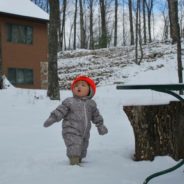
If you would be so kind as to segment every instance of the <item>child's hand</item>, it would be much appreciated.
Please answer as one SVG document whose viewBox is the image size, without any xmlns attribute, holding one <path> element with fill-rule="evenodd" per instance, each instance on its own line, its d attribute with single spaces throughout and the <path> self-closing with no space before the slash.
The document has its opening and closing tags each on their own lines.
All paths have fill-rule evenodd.
<svg viewBox="0 0 184 184">
<path fill-rule="evenodd" d="M 97 127 L 99 135 L 104 135 L 108 133 L 108 129 L 104 126 L 106 125 L 101 125 Z"/>
<path fill-rule="evenodd" d="M 50 117 L 45 121 L 43 126 L 45 127 L 49 127 L 50 126 L 55 122 L 53 118 L 51 117 Z"/>
</svg>

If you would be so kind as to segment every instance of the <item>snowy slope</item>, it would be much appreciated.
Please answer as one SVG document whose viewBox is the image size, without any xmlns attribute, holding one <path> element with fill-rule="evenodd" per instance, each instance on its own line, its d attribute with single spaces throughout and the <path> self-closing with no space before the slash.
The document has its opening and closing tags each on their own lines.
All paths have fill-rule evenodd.
<svg viewBox="0 0 184 184">
<path fill-rule="evenodd" d="M 46 90 L 31 90 L 15 88 L 11 86 L 8 88 L 0 91 L 0 150 L 0 184 L 57 184 L 61 183 L 66 184 L 111 184 L 115 183 L 124 184 L 141 184 L 147 176 L 153 173 L 172 166 L 178 163 L 169 157 L 156 157 L 154 161 L 143 161 L 137 162 L 133 161 L 134 147 L 134 138 L 132 128 L 128 119 L 122 109 L 123 105 L 132 104 L 143 104 L 166 103 L 174 98 L 168 95 L 147 90 L 143 91 L 126 91 L 116 90 L 116 86 L 107 82 L 97 88 L 97 93 L 94 98 L 109 130 L 109 134 L 105 136 L 99 136 L 94 125 L 91 131 L 90 143 L 87 157 L 81 165 L 81 167 L 77 166 L 69 166 L 65 151 L 65 147 L 61 135 L 61 124 L 57 123 L 47 129 L 43 127 L 43 123 L 53 109 L 61 102 L 59 101 L 50 101 L 46 96 Z M 140 66 L 132 65 L 128 66 L 117 75 L 128 74 L 125 83 L 164 83 L 177 82 L 177 71 L 174 52 L 169 59 L 158 59 L 158 62 L 144 63 Z M 184 176 L 183 172 L 184 168 L 182 167 L 177 170 L 166 175 L 153 179 L 149 184 L 183 184 Z M 61 101 L 67 97 L 71 96 L 70 90 L 61 90 Z M 73 62 L 80 63 L 82 58 L 73 58 Z M 156 65 L 164 65 L 157 69 Z M 152 66 L 154 69 L 147 69 Z"/>
</svg>

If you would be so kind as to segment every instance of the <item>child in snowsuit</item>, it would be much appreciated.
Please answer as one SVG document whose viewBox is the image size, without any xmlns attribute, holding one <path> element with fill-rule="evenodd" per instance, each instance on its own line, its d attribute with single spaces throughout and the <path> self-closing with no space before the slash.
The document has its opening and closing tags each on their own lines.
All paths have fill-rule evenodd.
<svg viewBox="0 0 184 184">
<path fill-rule="evenodd" d="M 51 111 L 50 117 L 44 122 L 44 127 L 47 127 L 51 125 L 56 122 L 58 122 L 63 118 L 62 129 L 62 133 L 67 150 L 67 155 L 69 158 L 71 165 L 77 165 L 81 162 L 82 158 L 86 157 L 87 149 L 89 142 L 90 133 L 91 125 L 91 121 L 96 125 L 99 135 L 103 135 L 109 132 L 103 123 L 103 118 L 100 114 L 95 102 L 92 98 L 96 91 L 96 86 L 93 80 L 86 76 L 79 76 L 72 82 L 71 89 L 73 93 L 73 97 L 66 98 L 52 113 Z"/>
</svg>

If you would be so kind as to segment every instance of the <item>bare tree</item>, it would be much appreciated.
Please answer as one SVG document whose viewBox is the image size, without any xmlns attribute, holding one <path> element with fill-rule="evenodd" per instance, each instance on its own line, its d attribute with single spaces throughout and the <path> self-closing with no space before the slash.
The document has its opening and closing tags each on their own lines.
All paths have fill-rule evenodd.
<svg viewBox="0 0 184 184">
<path fill-rule="evenodd" d="M 179 15 L 180 19 L 179 21 L 180 25 L 180 36 L 183 37 L 184 37 L 184 23 L 183 25 L 184 19 L 184 0 L 179 0 L 178 2 L 178 6 L 179 10 L 178 15 L 180 12 L 180 17 Z"/>
<path fill-rule="evenodd" d="M 62 11 L 63 9 L 62 13 L 63 11 L 62 23 L 60 35 L 60 46 L 61 50 L 64 50 L 63 43 L 64 39 L 64 35 L 65 31 L 63 30 L 65 30 L 65 26 L 66 12 L 67 0 L 63 0 L 63 6 Z"/>
<path fill-rule="evenodd" d="M 57 32 L 59 24 L 59 0 L 49 0 L 50 8 L 50 16 L 49 35 L 49 47 L 48 66 L 48 89 L 47 94 L 50 98 L 52 100 L 58 100 L 60 99 L 59 86 L 58 76 L 57 69 L 58 71 L 57 60 L 58 42 L 58 36 Z"/>
<path fill-rule="evenodd" d="M 89 0 L 90 15 L 90 44 L 89 48 L 92 49 L 94 49 L 94 42 L 93 27 L 93 7 L 94 1 L 93 0 Z"/>
<path fill-rule="evenodd" d="M 86 48 L 86 43 L 85 45 L 86 39 L 86 35 L 84 25 L 84 18 L 83 9 L 83 5 L 82 0 L 79 0 L 80 10 L 80 38 L 81 48 Z"/>
<path fill-rule="evenodd" d="M 108 38 L 107 39 L 107 34 L 106 19 L 106 11 L 105 0 L 99 0 L 101 15 L 101 33 L 100 44 L 99 44 L 101 48 L 107 48 Z"/>
<path fill-rule="evenodd" d="M 130 42 L 131 45 L 134 45 L 134 35 L 133 22 L 132 9 L 132 0 L 128 0 L 129 11 L 129 15 L 130 29 L 130 36 L 131 34 L 130 39 L 131 39 Z"/>
<path fill-rule="evenodd" d="M 125 21 L 126 20 L 125 13 L 125 0 L 123 0 L 122 10 L 123 12 L 123 21 L 122 19 L 123 23 L 123 46 L 127 45 L 126 44 L 127 37 L 125 31 L 126 26 Z"/>
<path fill-rule="evenodd" d="M 117 21 L 118 17 L 117 15 L 118 11 L 118 0 L 115 0 L 115 19 L 114 32 L 114 46 L 117 46 L 117 25 L 118 19 Z"/>
<path fill-rule="evenodd" d="M 74 19 L 74 37 L 73 48 L 75 51 L 76 47 L 76 28 L 77 24 L 76 26 L 77 14 L 77 6 L 78 0 L 75 0 L 75 6 Z"/>
<path fill-rule="evenodd" d="M 153 0 L 145 0 L 146 7 L 147 7 L 148 21 L 148 27 L 149 41 L 150 43 L 152 41 L 151 30 L 151 18 L 153 7 Z"/>
<path fill-rule="evenodd" d="M 175 13 L 173 8 L 174 8 L 171 0 L 168 0 L 168 7 L 169 13 L 170 27 L 170 36 L 172 40 L 173 45 L 175 43 L 177 43 L 177 36 L 175 32 L 174 34 L 175 24 L 174 26 L 175 22 L 174 23 L 175 19 Z"/>
<path fill-rule="evenodd" d="M 169 9 L 170 19 L 171 23 L 172 21 L 172 28 L 171 26 L 172 32 L 172 37 L 173 35 L 172 39 L 173 43 L 177 43 L 177 59 L 178 69 L 178 73 L 179 83 L 183 83 L 183 79 L 182 72 L 183 68 L 182 67 L 181 50 L 181 45 L 180 32 L 180 28 L 178 20 L 178 0 L 168 0 Z"/>
<path fill-rule="evenodd" d="M 142 0 L 142 4 L 143 14 L 143 25 L 144 39 L 144 44 L 148 43 L 147 42 L 147 34 L 146 27 L 147 29 L 146 24 L 146 5 L 145 1 L 147 0 Z"/>
<path fill-rule="evenodd" d="M 168 5 L 166 1 L 165 4 L 160 7 L 161 13 L 163 16 L 164 23 L 163 36 L 163 40 L 167 40 L 169 35 L 169 19 L 167 11 L 168 10 L 168 6 L 166 5 Z"/>
<path fill-rule="evenodd" d="M 143 57 L 142 43 L 141 30 L 141 26 L 140 11 L 140 0 L 137 0 L 136 13 L 136 37 L 135 41 L 136 39 L 135 46 L 135 63 L 139 65 L 140 65 L 141 62 Z M 140 58 L 138 57 L 139 49 L 140 47 Z"/>
<path fill-rule="evenodd" d="M 1 42 L 2 44 L 1 39 L 1 32 L 0 34 L 0 89 L 3 89 L 3 80 L 2 76 L 3 72 L 2 69 L 3 71 L 2 66 L 3 68 L 2 54 L 2 47 Z"/>
</svg>

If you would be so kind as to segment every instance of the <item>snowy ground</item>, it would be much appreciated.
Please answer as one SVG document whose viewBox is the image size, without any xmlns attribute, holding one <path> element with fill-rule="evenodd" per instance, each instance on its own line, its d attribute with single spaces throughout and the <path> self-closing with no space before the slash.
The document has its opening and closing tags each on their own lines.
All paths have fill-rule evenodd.
<svg viewBox="0 0 184 184">
<path fill-rule="evenodd" d="M 65 147 L 61 135 L 61 124 L 59 123 L 47 128 L 43 128 L 43 123 L 50 113 L 60 102 L 60 101 L 50 101 L 46 96 L 46 90 L 30 90 L 11 87 L 0 91 L 0 172 L 0 184 L 57 184 L 61 183 L 66 184 L 111 184 L 115 183 L 122 184 L 141 184 L 147 176 L 155 172 L 171 167 L 177 163 L 169 157 L 156 157 L 154 161 L 146 161 L 136 162 L 132 160 L 134 152 L 134 138 L 132 128 L 128 119 L 122 109 L 122 105 L 133 104 L 145 104 L 166 103 L 174 98 L 168 95 L 147 90 L 145 91 L 126 91 L 116 90 L 116 86 L 112 84 L 106 85 L 98 86 L 97 93 L 94 98 L 109 130 L 109 134 L 104 136 L 99 136 L 94 125 L 91 131 L 90 143 L 87 157 L 81 165 L 81 167 L 77 166 L 69 166 L 65 151 Z M 126 84 L 150 83 L 172 83 L 177 82 L 177 71 L 176 62 L 174 61 L 175 55 L 172 55 L 172 61 L 164 59 L 160 59 L 156 62 L 144 63 L 140 66 L 132 65 L 125 67 L 119 75 L 127 73 Z M 183 168 L 181 166 L 178 170 L 163 176 L 151 180 L 149 184 L 183 184 L 184 177 Z M 61 90 L 61 101 L 65 98 L 71 96 L 71 92 L 67 90 Z M 158 65 L 164 65 L 160 68 L 156 67 Z"/>
</svg>

